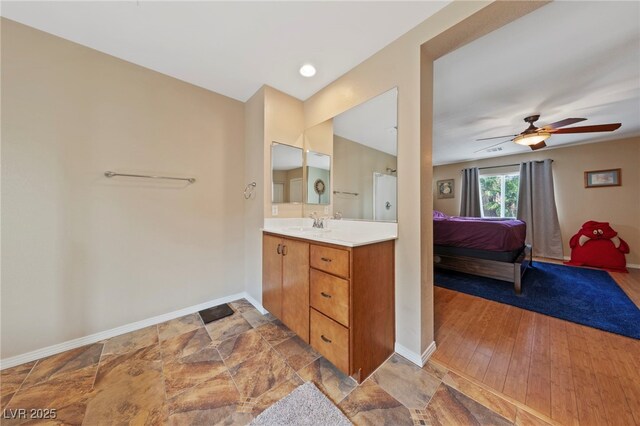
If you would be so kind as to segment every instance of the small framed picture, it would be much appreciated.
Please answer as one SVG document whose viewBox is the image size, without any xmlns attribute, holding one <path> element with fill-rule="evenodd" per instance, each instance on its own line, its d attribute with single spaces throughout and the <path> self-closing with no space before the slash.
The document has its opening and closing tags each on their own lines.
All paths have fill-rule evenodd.
<svg viewBox="0 0 640 426">
<path fill-rule="evenodd" d="M 584 171 L 584 180 L 585 188 L 609 187 L 612 186 L 621 186 L 621 169 L 620 168 L 616 169 L 601 170 L 589 171 Z"/>
<path fill-rule="evenodd" d="M 454 179 L 448 179 L 442 180 L 437 181 L 437 198 L 439 199 L 450 198 L 454 198 Z"/>
</svg>

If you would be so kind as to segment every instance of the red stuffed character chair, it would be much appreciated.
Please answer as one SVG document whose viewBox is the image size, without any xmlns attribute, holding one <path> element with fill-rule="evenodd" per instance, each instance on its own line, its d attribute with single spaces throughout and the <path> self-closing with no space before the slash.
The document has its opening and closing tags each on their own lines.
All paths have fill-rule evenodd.
<svg viewBox="0 0 640 426">
<path fill-rule="evenodd" d="M 627 272 L 625 254 L 630 252 L 628 244 L 618 236 L 617 232 L 613 230 L 607 222 L 588 221 L 583 224 L 579 232 L 572 237 L 570 241 L 571 253 L 571 260 L 565 263 L 570 265 L 595 267 L 615 272 Z"/>
</svg>

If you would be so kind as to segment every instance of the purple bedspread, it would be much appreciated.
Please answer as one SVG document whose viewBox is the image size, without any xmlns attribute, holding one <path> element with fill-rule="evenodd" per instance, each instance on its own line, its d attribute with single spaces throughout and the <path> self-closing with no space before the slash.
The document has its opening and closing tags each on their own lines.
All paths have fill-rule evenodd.
<svg viewBox="0 0 640 426">
<path fill-rule="evenodd" d="M 526 224 L 519 220 L 504 220 L 486 219 L 471 217 L 450 217 L 434 211 L 433 225 L 434 229 L 434 244 L 439 245 L 470 248 L 497 251 L 510 251 L 519 249 L 524 245 L 526 230 Z"/>
</svg>

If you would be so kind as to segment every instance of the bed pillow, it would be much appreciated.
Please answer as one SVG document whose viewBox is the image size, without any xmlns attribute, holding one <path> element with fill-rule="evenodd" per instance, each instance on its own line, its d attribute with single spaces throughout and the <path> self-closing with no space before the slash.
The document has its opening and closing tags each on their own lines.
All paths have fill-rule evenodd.
<svg viewBox="0 0 640 426">
<path fill-rule="evenodd" d="M 449 218 L 449 216 L 439 211 L 434 210 L 433 213 L 433 219 L 445 219 Z"/>
</svg>

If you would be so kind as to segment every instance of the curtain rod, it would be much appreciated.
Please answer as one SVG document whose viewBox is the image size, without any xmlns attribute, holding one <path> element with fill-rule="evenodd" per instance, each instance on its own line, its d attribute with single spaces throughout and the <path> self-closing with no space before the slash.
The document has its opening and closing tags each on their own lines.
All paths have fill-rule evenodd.
<svg viewBox="0 0 640 426">
<path fill-rule="evenodd" d="M 522 163 L 517 163 L 513 164 L 510 164 L 494 166 L 479 167 L 478 170 L 491 169 L 493 168 L 508 167 L 518 166 Z M 542 163 L 547 160 L 537 160 L 533 162 L 539 163 Z M 553 162 L 553 160 L 550 161 Z"/>
<path fill-rule="evenodd" d="M 481 170 L 494 168 L 507 167 L 518 166 L 521 164 L 519 163 L 515 164 L 509 164 L 497 166 L 494 166 L 480 167 L 477 169 Z"/>
</svg>

